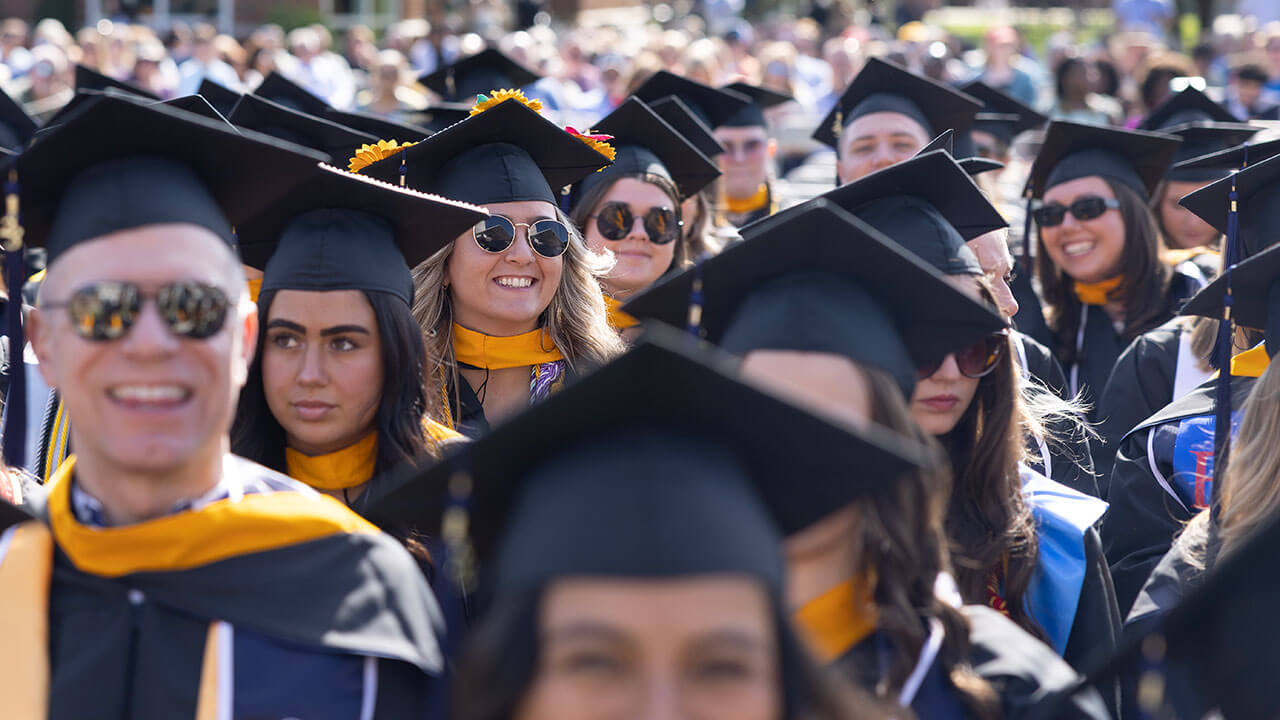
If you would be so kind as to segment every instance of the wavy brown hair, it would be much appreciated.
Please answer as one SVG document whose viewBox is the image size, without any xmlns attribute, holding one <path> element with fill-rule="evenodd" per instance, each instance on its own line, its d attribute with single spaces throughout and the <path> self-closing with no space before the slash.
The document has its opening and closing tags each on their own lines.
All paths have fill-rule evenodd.
<svg viewBox="0 0 1280 720">
<path fill-rule="evenodd" d="M 876 581 L 874 597 L 878 615 L 878 628 L 890 638 L 888 673 L 875 691 L 883 698 L 895 699 L 912 671 L 927 638 L 927 630 L 920 619 L 936 617 L 943 623 L 946 635 L 939 658 L 960 698 L 973 717 L 984 720 L 1002 717 L 996 690 L 971 667 L 970 623 L 960 611 L 939 598 L 935 588 L 940 574 L 952 572 L 944 520 L 952 483 L 939 444 L 917 427 L 895 381 L 885 372 L 863 367 L 871 388 L 872 420 L 933 450 L 935 460 L 924 469 L 908 472 L 888 483 L 889 487 L 855 503 L 858 515 L 854 540 L 859 573 L 874 569 Z"/>
<path fill-rule="evenodd" d="M 658 187 L 670 200 L 680 227 L 679 237 L 676 241 L 672 263 L 664 272 L 686 269 L 698 255 L 690 253 L 690 239 L 686 236 L 682 217 L 681 200 L 674 184 L 666 178 L 652 173 L 634 173 L 618 176 L 611 181 L 599 183 L 578 198 L 569 213 L 569 217 L 577 228 L 585 234 L 585 228 L 605 197 L 618 181 L 627 178 L 638 180 Z"/>
<path fill-rule="evenodd" d="M 1124 329 L 1121 333 L 1126 344 L 1143 332 L 1166 320 L 1170 313 L 1166 300 L 1173 272 L 1160 258 L 1162 243 L 1156 220 L 1148 206 L 1135 191 L 1119 183 L 1103 178 L 1119 203 L 1124 225 L 1125 241 L 1122 257 L 1123 282 L 1109 297 L 1122 305 Z M 1081 304 L 1074 292 L 1072 278 L 1054 264 L 1046 251 L 1042 233 L 1038 229 L 1035 274 L 1041 285 L 1046 321 L 1055 338 L 1055 354 L 1065 367 L 1076 363 L 1076 335 L 1080 325 Z"/>
</svg>

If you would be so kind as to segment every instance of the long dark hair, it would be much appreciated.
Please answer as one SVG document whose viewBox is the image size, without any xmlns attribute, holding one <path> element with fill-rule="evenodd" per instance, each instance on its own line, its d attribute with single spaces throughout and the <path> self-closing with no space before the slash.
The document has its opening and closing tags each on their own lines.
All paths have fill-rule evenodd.
<svg viewBox="0 0 1280 720">
<path fill-rule="evenodd" d="M 498 599 L 468 635 L 454 686 L 453 720 L 510 720 L 528 691 L 537 669 L 539 652 L 539 617 L 545 593 L 540 589 Z M 816 665 L 792 629 L 777 598 L 770 600 L 777 637 L 779 677 L 785 720 L 835 720 L 839 718 L 868 716 L 849 707 L 851 697 L 845 697 Z"/>
<path fill-rule="evenodd" d="M 600 203 L 619 180 L 630 178 L 653 185 L 661 190 L 671 201 L 678 222 L 682 221 L 681 200 L 677 189 L 671 181 L 664 177 L 651 173 L 634 173 L 621 175 L 611 181 L 598 183 L 578 198 L 569 213 L 569 218 L 585 235 L 588 222 Z M 685 269 L 695 256 L 690 253 L 689 241 L 686 237 L 685 228 L 681 224 L 681 231 L 677 239 L 672 262 L 666 271 Z"/>
<path fill-rule="evenodd" d="M 858 514 L 854 543 L 859 566 L 851 572 L 875 574 L 874 601 L 877 607 L 878 629 L 889 638 L 888 675 L 876 690 L 881 697 L 896 699 L 924 647 L 928 635 L 921 618 L 937 617 L 943 624 L 946 636 L 938 657 L 960 699 L 975 719 L 986 720 L 1001 717 L 999 700 L 992 686 L 975 672 L 971 664 L 970 625 L 964 614 L 939 598 L 935 588 L 939 574 L 952 572 L 944 520 L 952 482 L 939 444 L 917 426 L 895 382 L 885 372 L 864 367 L 871 389 L 872 420 L 933 450 L 935 460 L 928 467 L 894 478 L 885 490 L 855 503 Z M 879 667 L 869 669 L 879 675 Z"/>
<path fill-rule="evenodd" d="M 1123 282 L 1111 295 L 1122 304 L 1124 328 L 1121 334 L 1126 344 L 1142 333 L 1163 322 L 1171 312 L 1166 298 L 1172 276 L 1172 269 L 1160 259 L 1161 242 L 1156 220 L 1146 202 L 1133 190 L 1124 185 L 1104 178 L 1119 203 L 1124 225 L 1125 239 L 1122 255 Z M 1079 329 L 1081 304 L 1074 291 L 1072 278 L 1054 264 L 1046 251 L 1042 233 L 1038 231 L 1035 271 L 1042 288 L 1046 320 L 1055 338 L 1055 354 L 1065 367 L 1076 363 L 1076 335 Z"/>
<path fill-rule="evenodd" d="M 406 304 L 386 293 L 363 292 L 372 307 L 381 341 L 384 384 L 375 421 L 378 437 L 374 477 L 382 476 L 390 469 L 436 450 L 423 425 L 427 410 L 424 372 L 426 353 L 421 331 Z M 261 293 L 258 301 L 259 329 L 255 356 L 241 393 L 231 434 L 233 452 L 280 472 L 287 472 L 285 457 L 286 438 L 284 430 L 272 413 L 266 401 L 262 372 L 262 360 L 270 308 L 277 291 L 268 290 Z"/>
</svg>

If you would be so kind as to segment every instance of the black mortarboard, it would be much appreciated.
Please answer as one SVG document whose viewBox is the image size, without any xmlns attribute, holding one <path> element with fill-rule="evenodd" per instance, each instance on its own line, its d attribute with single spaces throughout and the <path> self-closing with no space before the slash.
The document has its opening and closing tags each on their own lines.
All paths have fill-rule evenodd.
<svg viewBox="0 0 1280 720">
<path fill-rule="evenodd" d="M 1048 122 L 1049 118 L 1031 107 L 988 85 L 978 79 L 960 87 L 962 91 L 982 102 L 982 107 L 975 117 L 973 129 L 991 134 L 1006 145 L 1011 144 L 1014 138 L 1023 132 L 1042 127 Z"/>
<path fill-rule="evenodd" d="M 450 65 L 420 77 L 418 81 L 447 101 L 473 101 L 477 95 L 500 89 L 519 89 L 538 81 L 541 76 L 498 50 L 488 48 L 478 53 L 458 60 Z"/>
<path fill-rule="evenodd" d="M 917 122 L 929 137 L 948 129 L 966 133 L 972 126 L 975 114 L 981 109 L 981 103 L 965 93 L 909 71 L 893 63 L 877 58 L 871 58 L 840 97 L 835 106 L 823 120 L 813 134 L 813 139 L 838 149 L 840 135 L 851 122 L 861 116 L 877 112 L 892 112 L 907 116 Z"/>
<path fill-rule="evenodd" d="M 838 187 L 819 196 L 855 215 L 944 274 L 982 274 L 981 266 L 965 243 L 979 236 L 1007 226 L 1003 218 L 954 158 L 942 151 L 933 151 L 876 171 L 854 182 Z"/>
<path fill-rule="evenodd" d="M 0 149 L 19 150 L 29 142 L 38 128 L 38 123 L 26 113 L 24 109 L 6 93 L 0 90 Z"/>
<path fill-rule="evenodd" d="M 423 111 L 415 119 L 415 123 L 420 125 L 434 133 L 468 118 L 474 103 L 452 103 L 446 102 L 433 104 Z"/>
<path fill-rule="evenodd" d="M 84 102 L 57 126 L 40 133 L 29 149 L 17 158 L 27 246 L 48 248 L 49 263 L 75 244 L 121 230 L 157 223 L 180 222 L 202 225 L 232 244 L 232 226 L 265 209 L 324 157 L 306 149 L 253 132 L 238 133 L 226 124 L 157 103 L 104 94 Z"/>
<path fill-rule="evenodd" d="M 1194 122 L 1166 128 L 1164 131 L 1181 138 L 1182 142 L 1174 156 L 1174 163 L 1167 175 L 1167 179 L 1174 181 L 1207 183 L 1224 177 L 1228 171 L 1203 168 L 1180 167 L 1179 163 L 1209 154 L 1216 151 L 1237 146 L 1246 142 L 1262 128 L 1239 123 Z"/>
<path fill-rule="evenodd" d="M 1149 113 L 1137 127 L 1141 130 L 1168 132 L 1170 128 L 1191 123 L 1207 122 L 1240 123 L 1241 119 L 1210 99 L 1201 91 L 1193 87 L 1189 87 L 1168 98 Z"/>
<path fill-rule="evenodd" d="M 198 94 L 179 97 L 164 101 L 164 105 L 202 116 L 212 120 L 228 123 L 227 119 L 205 98 Z"/>
<path fill-rule="evenodd" d="M 111 88 L 124 91 L 131 94 L 157 101 L 162 100 L 159 96 L 130 83 L 117 80 L 90 68 L 77 64 L 74 71 L 74 79 L 75 89 L 77 93 L 83 90 L 88 90 L 101 92 Z"/>
<path fill-rule="evenodd" d="M 483 209 L 401 188 L 326 165 L 317 165 L 314 171 L 291 187 L 288 193 L 256 217 L 237 226 L 242 259 L 249 266 L 264 270 L 262 290 L 359 290 L 388 293 L 412 304 L 413 282 L 409 269 L 431 256 L 485 216 Z"/>
<path fill-rule="evenodd" d="M 198 87 L 197 94 L 205 98 L 224 117 L 230 115 L 242 94 L 209 79 L 205 77 Z"/>
<path fill-rule="evenodd" d="M 360 172 L 397 185 L 403 163 L 406 184 L 417 190 L 479 205 L 503 202 L 537 200 L 558 204 L 559 191 L 609 164 L 608 158 L 515 99 L 510 99 L 437 133 L 399 153 L 370 165 Z"/>
<path fill-rule="evenodd" d="M 862 496 L 892 484 L 899 474 L 926 461 L 923 450 L 882 427 L 855 429 L 824 420 L 737 380 L 731 359 L 711 350 L 692 348 L 687 338 L 655 332 L 626 354 L 416 475 L 373 505 L 367 515 L 375 522 L 396 522 L 435 536 L 450 496 L 450 482 L 463 472 L 469 477 L 469 531 L 478 561 L 490 573 L 497 593 L 528 590 L 565 575 L 657 577 L 734 572 L 761 579 L 774 593 L 782 590 L 781 535 L 798 531 Z M 599 423 L 597 410 L 606 406 L 616 409 L 608 423 Z M 743 422 L 743 418 L 769 418 L 769 422 Z"/>
<path fill-rule="evenodd" d="M 1225 235 L 1230 229 L 1231 194 L 1235 193 L 1238 212 L 1238 259 L 1249 258 L 1280 239 L 1276 229 L 1280 227 L 1280 157 L 1274 157 L 1256 163 L 1181 198 L 1179 203 Z"/>
<path fill-rule="evenodd" d="M 767 128 L 764 111 L 777 105 L 793 100 L 791 96 L 762 87 L 753 85 L 743 82 L 736 82 L 723 88 L 746 96 L 751 99 L 751 103 L 737 112 L 719 125 L 725 127 L 751 127 L 755 126 Z"/>
<path fill-rule="evenodd" d="M 1280 154 L 1280 138 L 1252 143 L 1246 142 L 1237 146 L 1216 151 L 1199 157 L 1195 157 L 1175 164 L 1174 170 L 1191 169 L 1240 170 Z"/>
<path fill-rule="evenodd" d="M 819 198 L 741 229 L 744 240 L 686 272 L 662 280 L 624 305 L 624 311 L 638 318 L 657 320 L 676 327 L 685 327 L 695 283 L 702 282 L 700 330 L 707 340 L 736 353 L 765 348 L 822 352 L 844 355 L 893 375 L 908 396 L 915 381 L 915 368 L 937 361 L 955 349 L 998 330 L 1006 325 L 995 313 L 948 284 L 934 268 L 890 238 L 827 200 Z"/>
<path fill-rule="evenodd" d="M 957 159 L 955 145 L 955 133 L 950 128 L 931 141 L 915 155 L 919 156 L 937 150 L 941 150 L 951 155 L 965 172 L 971 177 L 987 172 L 1004 169 L 1003 163 L 974 155 Z"/>
<path fill-rule="evenodd" d="M 1179 138 L 1167 134 L 1129 130 L 1056 120 L 1050 123 L 1040 151 L 1031 169 L 1027 187 L 1033 198 L 1040 198 L 1050 188 L 1058 184 L 1085 177 L 1098 176 L 1118 182 L 1134 191 L 1145 200 L 1150 198 L 1163 178 L 1177 150 Z"/>
<path fill-rule="evenodd" d="M 333 164 L 344 167 L 349 160 L 362 145 L 377 143 L 379 138 L 302 111 L 294 110 L 267 99 L 251 94 L 243 96 L 228 119 L 234 125 L 256 131 L 326 153 Z"/>
<path fill-rule="evenodd" d="M 660 176 L 672 182 L 682 200 L 696 193 L 714 181 L 720 174 L 718 166 L 700 152 L 685 138 L 637 98 L 631 97 L 593 127 L 592 132 L 614 136 L 610 141 L 617 153 L 611 165 L 600 172 L 589 174 L 576 185 L 570 197 L 572 205 L 600 183 L 611 183 L 620 177 L 647 174 Z"/>
<path fill-rule="evenodd" d="M 655 73 L 635 90 L 634 96 L 647 103 L 652 103 L 662 98 L 673 97 L 680 99 L 697 118 L 710 128 L 719 127 L 741 110 L 752 104 L 751 98 L 731 90 L 715 88 L 663 70 Z"/>
<path fill-rule="evenodd" d="M 381 140 L 395 140 L 400 143 L 409 142 L 416 142 L 432 134 L 429 129 L 391 120 L 366 112 L 347 112 L 330 108 L 322 115 L 325 119 L 376 137 Z"/>
<path fill-rule="evenodd" d="M 1181 314 L 1222 319 L 1227 289 L 1229 282 L 1232 298 L 1231 318 L 1238 325 L 1250 328 L 1264 330 L 1269 352 L 1273 355 L 1280 349 L 1280 245 L 1273 245 L 1239 262 L 1230 271 L 1230 279 L 1225 272 L 1191 298 L 1181 310 Z"/>
<path fill-rule="evenodd" d="M 712 130 L 679 98 L 671 96 L 645 104 L 688 140 L 704 155 L 712 159 L 724 152 L 724 148 L 716 139 Z"/>
<path fill-rule="evenodd" d="M 326 101 L 295 82 L 287 78 L 277 71 L 273 71 L 265 77 L 260 85 L 254 90 L 254 94 L 290 109 L 317 116 L 323 115 L 330 106 Z"/>
</svg>

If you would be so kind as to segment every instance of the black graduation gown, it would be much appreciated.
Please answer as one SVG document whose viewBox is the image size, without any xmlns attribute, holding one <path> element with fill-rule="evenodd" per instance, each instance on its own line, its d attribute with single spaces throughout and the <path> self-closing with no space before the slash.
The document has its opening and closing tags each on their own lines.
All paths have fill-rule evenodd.
<svg viewBox="0 0 1280 720">
<path fill-rule="evenodd" d="M 1168 551 L 1176 534 L 1210 498 L 1213 454 L 1214 401 L 1217 379 L 1211 379 L 1141 423 L 1122 440 L 1111 477 L 1108 510 L 1101 528 L 1103 547 L 1111 569 L 1121 615 L 1127 616 L 1139 592 L 1161 557 Z M 1232 376 L 1232 398 L 1236 419 L 1256 379 L 1247 377 Z"/>
<path fill-rule="evenodd" d="M 977 674 L 989 682 L 999 696 L 1005 720 L 1019 720 L 1049 695 L 1074 684 L 1077 674 L 1048 647 L 1024 631 L 1003 615 L 989 608 L 969 605 L 961 610 L 970 623 L 970 662 Z M 924 719 L 971 718 L 939 664 L 934 662 L 911 706 L 918 718 Z M 835 666 L 863 688 L 873 688 L 878 681 L 881 649 L 886 641 L 883 635 L 875 632 L 836 661 Z M 1089 690 L 1077 695 L 1061 718 L 1103 720 L 1110 717 L 1104 704 L 1095 691 Z"/>
<path fill-rule="evenodd" d="M 1098 484 L 1088 443 L 1075 425 L 1065 421 L 1054 421 L 1047 429 L 1060 442 L 1049 444 L 1029 442 L 1029 462 L 1040 473 L 1068 487 L 1095 497 L 1099 496 Z M 1065 400 L 1069 399 L 1066 377 L 1060 364 L 1048 348 L 1031 337 L 1020 332 L 1014 332 L 1014 338 L 1025 375 L 1038 381 L 1056 395 Z"/>
<path fill-rule="evenodd" d="M 476 393 L 464 378 L 459 377 L 458 391 L 457 396 L 459 406 L 454 411 L 454 418 L 457 432 L 461 433 L 469 439 L 474 440 L 488 434 L 491 428 L 490 424 L 484 413 L 483 405 Z M 568 383 L 573 381 L 576 375 L 565 362 L 564 369 L 564 377 L 557 383 Z"/>
<path fill-rule="evenodd" d="M 1032 338 L 1042 345 L 1053 346 L 1054 337 L 1045 320 L 1042 304 L 1034 289 L 1031 279 L 1032 272 L 1019 264 L 1010 283 L 1010 287 L 1015 299 L 1019 305 L 1019 311 L 1013 316 L 1013 325 L 1019 332 Z"/>
<path fill-rule="evenodd" d="M 1119 647 L 1122 633 L 1122 617 L 1119 612 L 1115 590 L 1100 538 L 1096 530 L 1091 528 L 1084 534 L 1085 564 L 1085 576 L 1081 587 L 1077 611 L 1063 656 L 1066 661 L 1079 672 L 1088 672 L 1101 659 L 1112 653 Z M 1114 681 L 1094 685 L 1105 704 L 1114 710 L 1118 705 L 1118 687 Z"/>
<path fill-rule="evenodd" d="M 430 593 L 408 554 L 389 535 L 363 532 L 336 532 L 301 542 L 237 554 L 188 569 L 131 572 L 117 577 L 88 573 L 71 561 L 74 554 L 54 541 L 48 610 L 50 679 L 49 718 L 80 719 L 195 718 L 208 640 L 226 651 L 216 662 L 234 718 L 287 717 L 361 718 L 370 701 L 376 718 L 421 717 L 439 688 L 430 675 L 441 671 Z M 271 473 L 266 469 L 237 458 L 238 472 Z M 298 512 L 280 521 L 309 522 L 305 502 Z M 224 537 L 236 548 L 246 541 L 232 530 Z M 155 553 L 138 545 L 136 552 L 152 557 Z M 297 485 L 302 499 L 315 495 Z M 0 697 L 0 716 L 9 716 Z"/>
</svg>

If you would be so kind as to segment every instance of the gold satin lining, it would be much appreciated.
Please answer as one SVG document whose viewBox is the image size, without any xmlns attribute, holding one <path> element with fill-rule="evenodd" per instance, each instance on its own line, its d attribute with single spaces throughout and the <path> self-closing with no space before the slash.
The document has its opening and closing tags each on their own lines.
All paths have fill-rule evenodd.
<svg viewBox="0 0 1280 720">
<path fill-rule="evenodd" d="M 248 292 L 251 300 L 256 303 L 259 297 L 264 278 L 247 279 Z"/>
<path fill-rule="evenodd" d="M 423 418 L 423 428 L 426 435 L 437 443 L 461 439 L 465 439 L 465 435 L 445 425 L 428 418 Z"/>
<path fill-rule="evenodd" d="M 874 582 L 866 582 L 859 578 L 854 578 L 831 588 L 798 609 L 793 616 L 796 626 L 810 648 L 822 662 L 829 663 L 837 660 L 876 629 L 878 617 L 873 598 Z"/>
<path fill-rule="evenodd" d="M 47 718 L 50 685 L 48 621 L 49 610 L 48 606 L 53 554 L 52 536 L 45 526 L 37 522 L 28 522 L 15 527 L 7 551 L 0 560 L 0 636 L 3 646 L 0 656 L 0 716 L 7 718 Z"/>
<path fill-rule="evenodd" d="M 755 194 L 746 198 L 736 199 L 731 197 L 725 196 L 725 210 L 730 213 L 737 214 L 752 212 L 766 206 L 769 202 L 769 190 L 767 184 L 761 184 Z"/>
<path fill-rule="evenodd" d="M 201 675 L 197 699 L 196 720 L 219 720 L 218 694 L 220 681 L 219 674 L 220 637 L 218 620 L 209 624 L 203 656 Z"/>
<path fill-rule="evenodd" d="M 637 326 L 640 323 L 637 319 L 621 310 L 622 302 L 608 295 L 604 295 L 604 299 L 610 324 L 618 330 L 622 330 Z"/>
<path fill-rule="evenodd" d="M 333 491 L 352 488 L 365 484 L 373 477 L 377 455 L 377 429 L 352 445 L 334 452 L 317 456 L 309 456 L 290 448 L 286 448 L 285 456 L 288 475 L 317 489 Z"/>
<path fill-rule="evenodd" d="M 505 337 L 486 335 L 463 327 L 455 323 L 453 327 L 455 357 L 458 362 L 482 369 L 497 370 L 538 365 L 563 359 L 563 355 L 541 328 L 521 335 Z"/>
<path fill-rule="evenodd" d="M 1118 276 L 1096 283 L 1074 282 L 1074 289 L 1076 296 L 1083 304 L 1100 306 L 1111 302 L 1110 293 L 1120 286 L 1124 279 L 1123 276 Z"/>
<path fill-rule="evenodd" d="M 190 569 L 238 556 L 275 549 L 342 534 L 377 533 L 378 529 L 339 502 L 327 496 L 287 491 L 244 495 L 238 501 L 230 498 L 212 503 L 199 510 L 181 512 L 124 527 L 98 528 L 81 525 L 73 516 L 69 491 L 75 463 L 74 454 L 63 463 L 48 499 L 49 522 L 58 545 L 80 571 L 104 577 L 118 577 L 139 572 L 158 572 Z"/>
<path fill-rule="evenodd" d="M 1235 355 L 1231 361 L 1231 372 L 1233 376 L 1259 378 L 1269 365 L 1270 358 L 1263 343 L 1255 347 Z"/>
</svg>

